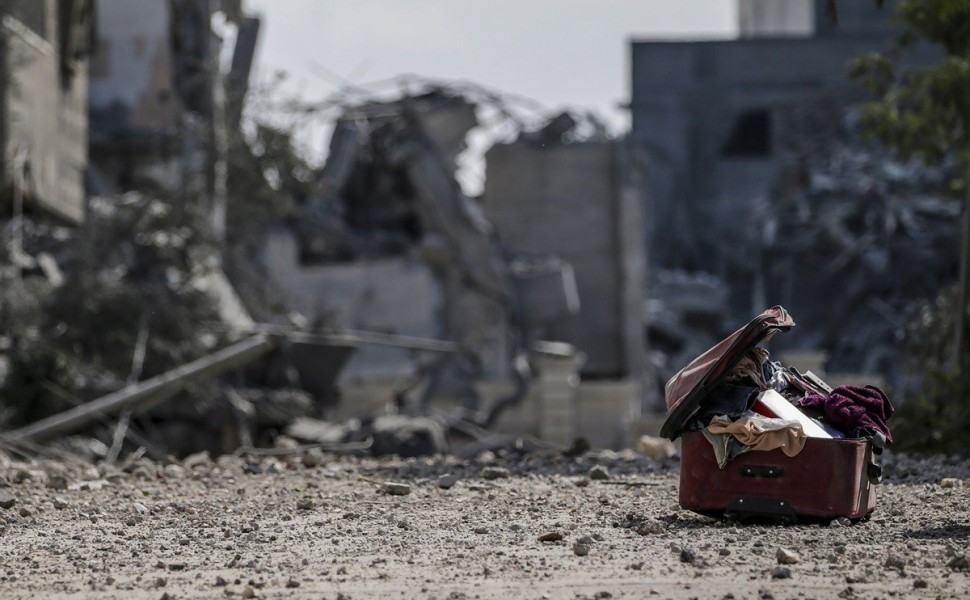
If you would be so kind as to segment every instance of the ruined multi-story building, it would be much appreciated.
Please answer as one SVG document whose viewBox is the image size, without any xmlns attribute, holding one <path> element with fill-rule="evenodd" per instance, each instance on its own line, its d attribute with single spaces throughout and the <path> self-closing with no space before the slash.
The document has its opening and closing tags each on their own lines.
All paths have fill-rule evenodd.
<svg viewBox="0 0 970 600">
<path fill-rule="evenodd" d="M 238 126 L 241 101 L 251 69 L 260 20 L 245 13 L 242 0 L 100 0 L 97 21 L 97 49 L 90 68 L 90 100 L 92 177 L 96 192 L 108 193 L 141 188 L 148 180 L 210 203 L 213 227 L 217 234 L 225 234 L 225 160 L 228 129 Z M 222 64 L 221 57 L 224 40 L 213 26 L 216 15 L 234 31 L 235 43 L 231 65 Z"/>
<path fill-rule="evenodd" d="M 892 23 L 893 1 L 880 9 L 872 2 L 839 2 L 837 23 L 828 13 L 825 0 L 741 0 L 739 6 L 740 39 L 709 41 L 669 41 L 635 40 L 631 47 L 632 83 L 631 87 L 632 137 L 647 152 L 650 162 L 647 188 L 649 252 L 653 266 L 712 272 L 732 282 L 732 306 L 746 313 L 750 307 L 751 290 L 742 284 L 756 267 L 756 254 L 748 253 L 746 226 L 759 199 L 763 198 L 786 153 L 779 145 L 778 109 L 817 96 L 858 87 L 849 77 L 849 60 L 861 54 L 888 49 L 898 28 Z"/>
<path fill-rule="evenodd" d="M 85 175 L 88 157 L 87 136 L 88 57 L 91 49 L 94 6 L 93 0 L 9 0 L 2 5 L 2 76 L 0 80 L 0 139 L 3 145 L 3 173 L 5 188 L 12 191 L 14 210 L 34 208 L 70 222 L 80 222 L 84 217 Z"/>
</svg>

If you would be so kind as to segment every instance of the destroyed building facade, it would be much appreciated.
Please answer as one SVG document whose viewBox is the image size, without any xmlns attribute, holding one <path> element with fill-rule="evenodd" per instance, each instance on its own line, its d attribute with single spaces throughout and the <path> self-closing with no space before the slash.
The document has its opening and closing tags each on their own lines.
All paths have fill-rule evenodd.
<svg viewBox="0 0 970 600">
<path fill-rule="evenodd" d="M 15 0 L 6 4 L 2 16 L 2 77 L 0 83 L 0 136 L 3 146 L 3 166 L 4 188 L 12 191 L 13 203 L 28 208 L 33 207 L 68 222 L 80 222 L 84 219 L 85 175 L 88 157 L 87 138 L 88 61 L 92 47 L 94 0 Z"/>
<path fill-rule="evenodd" d="M 892 24 L 893 4 L 889 1 L 881 10 L 871 2 L 840 2 L 837 24 L 828 15 L 825 0 L 742 1 L 739 7 L 741 39 L 712 41 L 634 41 L 631 46 L 632 136 L 650 157 L 650 175 L 646 190 L 649 205 L 648 232 L 652 263 L 660 268 L 681 268 L 712 273 L 732 282 L 731 305 L 737 316 L 751 312 L 751 287 L 743 283 L 757 266 L 736 249 L 744 222 L 754 213 L 756 201 L 765 195 L 775 172 L 787 157 L 779 144 L 778 107 L 855 84 L 848 78 L 848 61 L 859 54 L 887 49 L 897 28 Z"/>
<path fill-rule="evenodd" d="M 208 203 L 213 232 L 220 237 L 225 235 L 227 135 L 239 127 L 242 98 L 245 94 L 259 29 L 259 19 L 245 12 L 242 0 L 100 0 L 97 21 L 97 48 L 90 71 L 91 171 L 92 188 L 95 194 L 111 194 L 158 184 L 193 201 Z M 223 65 L 224 29 L 232 29 L 235 41 L 231 65 Z M 216 15 L 226 27 L 215 29 Z"/>
</svg>

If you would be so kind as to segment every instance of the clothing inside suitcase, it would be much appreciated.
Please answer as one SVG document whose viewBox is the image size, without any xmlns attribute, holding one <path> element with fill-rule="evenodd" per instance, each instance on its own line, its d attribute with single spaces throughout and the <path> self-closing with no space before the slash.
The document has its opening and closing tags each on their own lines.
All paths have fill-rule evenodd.
<svg viewBox="0 0 970 600">
<path fill-rule="evenodd" d="M 669 439 L 683 438 L 681 456 L 680 503 L 683 508 L 708 515 L 828 518 L 845 517 L 856 519 L 867 515 L 875 508 L 875 484 L 879 482 L 881 471 L 873 458 L 893 439 L 886 423 L 894 410 L 883 392 L 873 387 L 844 386 L 833 389 L 809 372 L 804 374 L 770 359 L 769 353 L 760 346 L 779 331 L 787 331 L 796 325 L 784 308 L 776 305 L 691 362 L 666 384 L 667 418 L 660 433 Z"/>
</svg>

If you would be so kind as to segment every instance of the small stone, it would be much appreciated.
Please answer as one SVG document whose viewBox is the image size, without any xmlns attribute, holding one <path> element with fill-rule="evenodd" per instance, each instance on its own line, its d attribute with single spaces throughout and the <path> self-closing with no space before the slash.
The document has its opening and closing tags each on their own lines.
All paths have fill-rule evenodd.
<svg viewBox="0 0 970 600">
<path fill-rule="evenodd" d="M 573 546 L 573 551 L 575 555 L 580 557 L 588 555 L 590 551 L 590 545 L 588 544 L 576 542 Z"/>
<path fill-rule="evenodd" d="M 391 482 L 385 482 L 382 487 L 383 492 L 390 495 L 404 496 L 411 493 L 411 487 L 407 484 Z"/>
<path fill-rule="evenodd" d="M 925 589 L 928 587 L 928 583 L 923 579 L 919 578 L 913 581 L 913 588 L 916 589 Z"/>
<path fill-rule="evenodd" d="M 657 521 L 651 521 L 641 525 L 636 531 L 641 536 L 660 534 L 664 532 L 664 528 L 663 524 Z"/>
<path fill-rule="evenodd" d="M 242 591 L 241 596 L 246 599 L 256 598 L 256 592 L 252 587 L 247 585 Z"/>
<path fill-rule="evenodd" d="M 776 557 L 778 564 L 785 565 L 797 564 L 800 560 L 798 553 L 782 548 L 778 548 L 776 552 Z"/>
<path fill-rule="evenodd" d="M 485 527 L 477 527 L 473 530 L 475 534 L 487 534 L 489 530 Z"/>
<path fill-rule="evenodd" d="M 156 588 L 160 588 L 165 587 L 166 584 L 167 586 L 167 578 L 163 577 L 157 577 L 155 580 L 154 585 Z"/>
<path fill-rule="evenodd" d="M 848 518 L 840 517 L 830 522 L 829 527 L 837 527 L 850 526 L 851 522 Z"/>
<path fill-rule="evenodd" d="M 483 479 L 490 480 L 502 479 L 510 477 L 510 472 L 507 468 L 501 467 L 489 466 L 482 469 L 480 475 Z"/>
<path fill-rule="evenodd" d="M 47 481 L 47 487 L 52 490 L 63 491 L 68 489 L 68 481 L 63 475 L 50 475 Z"/>
<path fill-rule="evenodd" d="M 13 507 L 16 503 L 16 499 L 12 495 L 5 493 L 0 493 L 0 508 L 5 509 L 9 509 Z"/>
<path fill-rule="evenodd" d="M 581 478 L 574 481 L 575 486 L 583 488 L 588 487 L 590 481 L 586 478 Z"/>
<path fill-rule="evenodd" d="M 459 480 L 458 476 L 454 475 L 444 475 L 438 479 L 436 483 L 438 488 L 447 490 L 453 487 Z"/>
<path fill-rule="evenodd" d="M 224 587 L 228 585 L 228 581 L 221 576 L 217 576 L 216 580 L 214 584 L 215 587 Z"/>
<path fill-rule="evenodd" d="M 722 556 L 728 556 L 732 553 L 729 549 L 725 548 L 721 548 L 719 551 L 719 555 Z"/>
<path fill-rule="evenodd" d="M 905 570 L 906 562 L 904 558 L 894 555 L 890 554 L 886 559 L 884 563 L 884 567 L 888 569 L 895 569 L 901 571 Z"/>
<path fill-rule="evenodd" d="M 148 507 L 140 503 L 136 502 L 132 504 L 135 512 L 142 515 L 146 515 L 150 513 Z"/>
<path fill-rule="evenodd" d="M 286 584 L 286 588 L 296 588 L 300 587 L 300 581 L 293 577 L 290 577 L 287 582 Z"/>
<path fill-rule="evenodd" d="M 309 468 L 313 468 L 319 466 L 320 462 L 319 457 L 315 453 L 308 451 L 303 453 L 301 459 L 301 463 L 304 467 Z"/>
<path fill-rule="evenodd" d="M 53 501 L 53 505 L 55 509 L 62 510 L 68 507 L 68 503 L 67 500 L 61 497 L 54 497 Z"/>
<path fill-rule="evenodd" d="M 297 500 L 296 506 L 298 510 L 312 510 L 314 507 L 314 503 L 312 499 L 308 498 L 302 498 Z"/>
<path fill-rule="evenodd" d="M 197 467 L 211 466 L 214 463 L 209 452 L 207 451 L 202 451 L 188 455 L 183 461 L 182 466 L 186 469 L 190 470 Z"/>
<path fill-rule="evenodd" d="M 940 480 L 940 487 L 946 489 L 958 488 L 963 486 L 963 481 L 959 479 L 955 478 L 944 478 Z"/>
<path fill-rule="evenodd" d="M 610 475 L 607 469 L 601 465 L 597 465 L 592 467 L 588 473 L 588 478 L 595 481 L 598 480 L 606 480 L 610 479 Z"/>
<path fill-rule="evenodd" d="M 970 570 L 970 562 L 965 555 L 959 555 L 954 557 L 948 562 L 947 566 L 951 569 L 955 571 L 966 571 Z"/>
<path fill-rule="evenodd" d="M 19 515 L 24 518 L 31 517 L 33 514 L 31 510 L 24 506 L 19 507 Z"/>
<path fill-rule="evenodd" d="M 792 576 L 790 568 L 781 566 L 778 566 L 772 569 L 771 574 L 772 579 L 790 579 Z"/>
<path fill-rule="evenodd" d="M 539 536 L 537 541 L 544 542 L 554 542 L 561 541 L 564 537 L 563 533 L 556 531 L 550 531 Z"/>
<path fill-rule="evenodd" d="M 691 549 L 687 548 L 682 548 L 679 555 L 680 561 L 683 563 L 694 564 L 697 559 L 695 553 Z"/>
</svg>

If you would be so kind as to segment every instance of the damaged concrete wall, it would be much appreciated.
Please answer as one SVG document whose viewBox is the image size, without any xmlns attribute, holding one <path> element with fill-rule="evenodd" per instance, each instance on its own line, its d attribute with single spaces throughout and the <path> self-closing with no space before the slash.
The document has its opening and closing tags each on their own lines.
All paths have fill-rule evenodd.
<svg viewBox="0 0 970 600">
<path fill-rule="evenodd" d="M 515 143 L 496 145 L 486 155 L 487 177 L 483 201 L 486 217 L 494 224 L 501 244 L 512 252 L 539 255 L 555 254 L 573 266 L 580 299 L 580 312 L 545 325 L 539 335 L 544 339 L 568 342 L 587 354 L 584 377 L 641 377 L 643 365 L 642 314 L 642 291 L 645 260 L 639 195 L 625 183 L 629 173 L 624 166 L 626 148 L 621 142 L 595 141 L 566 144 L 542 144 L 523 139 Z"/>
<path fill-rule="evenodd" d="M 26 201 L 69 221 L 80 222 L 84 215 L 84 177 L 87 164 L 87 93 L 87 46 L 82 43 L 89 31 L 92 6 L 90 2 L 57 2 L 53 0 L 33 0 L 29 3 L 15 3 L 11 13 L 3 17 L 3 33 L 8 43 L 2 69 L 6 76 L 3 86 L 3 135 L 5 175 L 8 184 L 21 180 Z"/>
<path fill-rule="evenodd" d="M 442 332 L 439 316 L 442 294 L 430 269 L 423 262 L 407 257 L 392 257 L 341 263 L 305 265 L 299 263 L 299 249 L 295 236 L 287 230 L 277 230 L 268 237 L 263 257 L 268 277 L 267 288 L 287 309 L 297 311 L 313 325 L 434 338 L 441 336 Z M 409 375 L 413 370 L 413 353 L 399 348 L 368 346 L 360 349 L 343 373 L 343 377 L 349 379 L 385 379 Z"/>
</svg>

